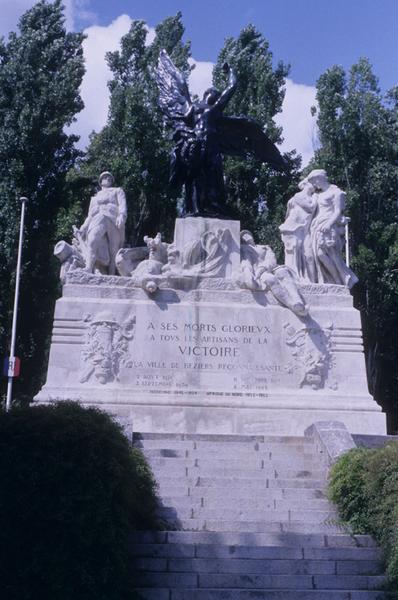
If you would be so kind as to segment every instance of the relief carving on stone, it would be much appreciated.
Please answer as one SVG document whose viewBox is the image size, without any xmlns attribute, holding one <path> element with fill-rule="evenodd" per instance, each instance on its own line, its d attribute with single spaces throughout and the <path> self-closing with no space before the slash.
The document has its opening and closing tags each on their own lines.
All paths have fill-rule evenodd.
<svg viewBox="0 0 398 600">
<path fill-rule="evenodd" d="M 323 389 L 334 363 L 331 351 L 331 337 L 334 325 L 330 324 L 322 328 L 314 322 L 302 326 L 297 328 L 290 323 L 284 323 L 284 340 L 288 347 L 290 347 L 292 359 L 286 367 L 286 371 L 291 374 L 298 372 L 300 377 L 299 384 L 299 388 L 310 387 L 314 390 Z M 336 383 L 330 380 L 329 387 L 336 390 Z"/>
<path fill-rule="evenodd" d="M 229 260 L 229 255 L 235 244 L 231 232 L 228 228 L 220 228 L 215 231 L 207 231 L 200 236 L 199 240 L 194 240 L 188 244 L 181 252 L 174 247 L 169 249 L 168 256 L 168 264 L 164 267 L 163 271 L 172 274 L 177 274 L 179 273 L 190 276 L 194 276 L 203 275 L 209 277 L 225 277 L 226 266 Z"/>
<path fill-rule="evenodd" d="M 178 249 L 174 242 L 170 244 L 163 242 L 160 232 L 153 238 L 145 236 L 146 249 L 135 248 L 129 249 L 121 249 L 116 258 L 117 268 L 122 275 L 131 276 L 135 282 L 137 286 L 141 287 L 149 293 L 154 293 L 161 283 L 171 280 L 171 286 L 176 279 L 181 278 L 202 276 L 224 278 L 229 256 L 235 244 L 229 228 L 220 228 L 216 232 L 207 231 L 201 235 L 199 239 L 190 241 L 185 248 Z"/>
<path fill-rule="evenodd" d="M 83 365 L 81 371 L 80 383 L 84 383 L 93 378 L 102 384 L 112 383 L 119 380 L 119 375 L 121 367 L 126 367 L 130 366 L 129 343 L 134 337 L 136 321 L 136 317 L 132 316 L 128 318 L 120 325 L 113 315 L 105 313 L 100 313 L 94 317 L 87 315 L 84 321 L 87 325 L 85 346 L 82 352 L 82 357 Z"/>
</svg>

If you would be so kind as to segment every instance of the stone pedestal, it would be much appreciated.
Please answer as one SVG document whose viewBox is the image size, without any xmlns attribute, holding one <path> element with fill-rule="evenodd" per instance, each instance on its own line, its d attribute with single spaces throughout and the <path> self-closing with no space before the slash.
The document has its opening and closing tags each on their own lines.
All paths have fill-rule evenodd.
<svg viewBox="0 0 398 600">
<path fill-rule="evenodd" d="M 229 220 L 198 217 L 187 217 L 183 219 L 179 218 L 175 221 L 174 244 L 181 256 L 186 255 L 187 251 L 190 251 L 194 242 L 203 239 L 202 236 L 212 234 L 216 236 L 220 232 L 228 232 L 230 239 L 228 246 L 223 267 L 223 273 L 218 273 L 218 275 L 230 279 L 238 276 L 240 265 L 240 222 L 235 220 Z"/>
<path fill-rule="evenodd" d="M 56 306 L 47 382 L 35 401 L 46 403 L 64 399 L 101 407 L 114 414 L 133 419 L 134 431 L 196 433 L 285 434 L 302 435 L 307 427 L 317 421 L 342 421 L 352 433 L 385 434 L 385 418 L 367 390 L 359 313 L 353 308 L 350 294 L 345 286 L 307 284 L 300 288 L 309 307 L 310 316 L 300 318 L 278 303 L 269 292 L 244 290 L 227 278 L 196 278 L 191 285 L 185 280 L 181 289 L 162 287 L 152 295 L 135 286 L 131 278 L 90 275 L 78 269 L 67 275 L 62 297 Z M 179 227 L 177 222 L 175 243 L 180 244 Z"/>
</svg>

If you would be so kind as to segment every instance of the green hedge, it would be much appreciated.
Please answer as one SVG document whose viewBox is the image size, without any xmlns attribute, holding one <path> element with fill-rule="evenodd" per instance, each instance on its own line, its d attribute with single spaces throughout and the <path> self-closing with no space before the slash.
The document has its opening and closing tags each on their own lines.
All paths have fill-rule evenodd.
<svg viewBox="0 0 398 600">
<path fill-rule="evenodd" d="M 155 513 L 157 502 L 153 477 L 140 451 L 132 450 L 120 427 L 107 415 L 96 409 L 85 409 L 74 403 L 60 403 L 56 405 L 14 410 L 8 413 L 0 412 L 0 598 L 4 600 L 132 600 L 128 546 L 128 537 L 131 529 L 156 528 Z"/>
<path fill-rule="evenodd" d="M 341 457 L 331 470 L 329 488 L 329 498 L 336 503 L 343 521 L 350 525 L 354 533 L 363 533 L 372 534 L 380 544 L 383 549 L 386 561 L 387 576 L 390 587 L 396 590 L 398 586 L 398 442 L 391 442 L 382 448 L 373 450 L 360 448 L 354 449 Z"/>
</svg>

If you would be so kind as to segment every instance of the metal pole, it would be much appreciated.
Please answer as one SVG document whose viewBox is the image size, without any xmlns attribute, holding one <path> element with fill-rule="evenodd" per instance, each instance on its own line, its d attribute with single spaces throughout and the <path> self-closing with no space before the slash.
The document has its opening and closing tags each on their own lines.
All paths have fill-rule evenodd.
<svg viewBox="0 0 398 600">
<path fill-rule="evenodd" d="M 25 206 L 27 201 L 27 197 L 21 197 L 20 200 L 22 204 L 21 213 L 19 239 L 17 263 L 15 291 L 12 326 L 10 356 L 10 362 L 14 360 L 16 336 L 17 318 L 18 305 L 21 262 L 23 238 L 25 211 Z M 6 410 L 9 411 L 11 407 L 12 397 L 13 376 L 9 376 L 8 379 L 6 406 Z"/>
<path fill-rule="evenodd" d="M 351 220 L 350 217 L 345 217 L 345 258 L 346 266 L 350 268 L 350 256 L 349 237 L 349 224 Z"/>
</svg>

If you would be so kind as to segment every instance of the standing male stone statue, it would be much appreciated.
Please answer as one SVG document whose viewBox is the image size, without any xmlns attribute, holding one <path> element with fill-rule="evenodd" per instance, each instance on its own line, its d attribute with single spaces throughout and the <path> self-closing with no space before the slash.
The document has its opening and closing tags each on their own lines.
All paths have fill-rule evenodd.
<svg viewBox="0 0 398 600">
<path fill-rule="evenodd" d="M 115 266 L 115 258 L 118 251 L 122 246 L 124 242 L 127 211 L 125 194 L 122 188 L 114 187 L 114 178 L 110 172 L 106 171 L 99 176 L 100 191 L 91 198 L 88 215 L 80 229 L 75 229 L 75 235 L 78 239 L 83 251 L 87 271 L 93 273 L 96 267 L 102 271 L 106 270 L 109 275 L 114 275 L 116 271 Z"/>
</svg>

